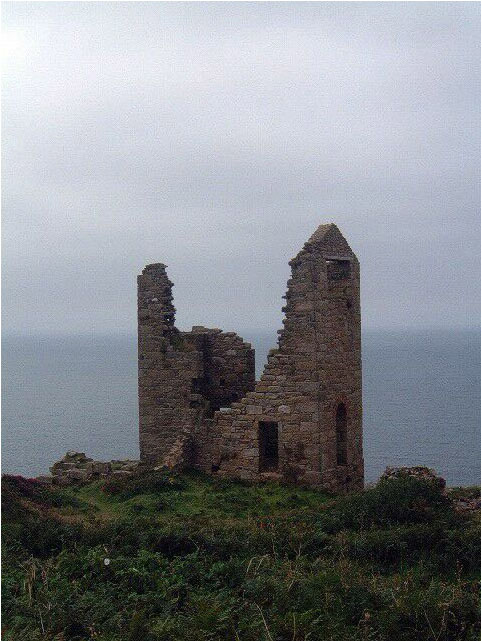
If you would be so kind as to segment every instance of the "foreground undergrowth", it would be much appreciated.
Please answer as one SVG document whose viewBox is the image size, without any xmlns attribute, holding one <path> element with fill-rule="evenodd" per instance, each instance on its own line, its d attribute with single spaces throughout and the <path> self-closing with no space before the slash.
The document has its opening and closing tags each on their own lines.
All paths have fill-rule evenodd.
<svg viewBox="0 0 482 642">
<path fill-rule="evenodd" d="M 77 489 L 49 489 L 33 481 L 7 475 L 2 479 L 3 552 L 3 640 L 186 640 L 479 640 L 479 578 L 480 530 L 477 516 L 456 514 L 450 500 L 431 484 L 410 478 L 384 481 L 366 492 L 340 497 L 273 483 L 258 485 L 218 480 L 195 473 L 179 475 L 157 471 L 128 479 L 94 483 Z"/>
</svg>

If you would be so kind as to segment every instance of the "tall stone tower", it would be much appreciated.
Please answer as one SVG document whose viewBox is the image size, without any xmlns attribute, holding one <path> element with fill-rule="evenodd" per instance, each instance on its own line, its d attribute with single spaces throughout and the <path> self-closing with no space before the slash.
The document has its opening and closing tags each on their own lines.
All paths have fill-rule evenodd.
<svg viewBox="0 0 482 642">
<path fill-rule="evenodd" d="M 153 464 L 158 462 L 170 448 L 174 440 L 181 430 L 192 421 L 188 400 L 191 391 L 190 380 L 198 376 L 199 366 L 197 353 L 186 352 L 178 350 L 181 339 L 174 325 L 175 317 L 175 309 L 172 303 L 172 285 L 167 276 L 164 263 L 148 265 L 138 277 L 138 365 L 140 454 L 142 460 Z"/>
<path fill-rule="evenodd" d="M 271 351 L 261 379 L 252 392 L 225 412 L 216 414 L 217 430 L 213 431 L 213 461 L 220 474 L 251 479 L 273 478 L 322 487 L 336 491 L 352 490 L 363 487 L 362 407 L 359 265 L 357 258 L 334 223 L 319 227 L 290 264 L 292 271 L 286 296 L 284 327 L 279 336 L 279 349 Z"/>
<path fill-rule="evenodd" d="M 286 295 L 284 327 L 279 333 L 279 348 L 271 351 L 259 383 L 254 380 L 254 351 L 237 334 L 196 326 L 188 333 L 175 329 L 171 287 L 163 264 L 148 265 L 138 278 L 140 447 L 142 460 L 151 463 L 197 467 L 212 474 L 253 480 L 276 479 L 340 491 L 357 489 L 363 486 L 362 413 L 359 262 L 335 224 L 326 224 L 319 227 L 290 264 L 292 272 Z"/>
</svg>

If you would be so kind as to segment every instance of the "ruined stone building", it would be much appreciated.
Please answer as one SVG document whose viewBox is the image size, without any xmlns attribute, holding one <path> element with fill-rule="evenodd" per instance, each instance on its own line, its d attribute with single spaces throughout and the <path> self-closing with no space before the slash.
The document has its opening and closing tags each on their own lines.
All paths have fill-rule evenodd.
<svg viewBox="0 0 482 642">
<path fill-rule="evenodd" d="M 359 262 L 335 224 L 326 224 L 319 227 L 290 264 L 292 273 L 287 285 L 284 326 L 279 332 L 278 348 L 270 351 L 261 379 L 256 383 L 254 350 L 235 333 L 195 326 L 188 333 L 176 329 L 171 283 L 163 263 L 148 265 L 138 278 L 138 332 L 140 443 L 141 459 L 149 464 L 198 468 L 208 473 L 251 480 L 276 479 L 341 491 L 361 488 L 363 483 L 361 357 L 359 277 Z"/>
</svg>

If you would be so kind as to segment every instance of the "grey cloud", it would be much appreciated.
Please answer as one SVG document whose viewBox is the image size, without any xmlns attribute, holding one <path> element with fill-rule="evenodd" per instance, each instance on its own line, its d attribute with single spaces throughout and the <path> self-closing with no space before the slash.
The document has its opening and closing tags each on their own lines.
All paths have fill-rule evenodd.
<svg viewBox="0 0 482 642">
<path fill-rule="evenodd" d="M 277 329 L 289 260 L 320 222 L 335 220 L 358 254 L 362 265 L 364 326 L 465 326 L 479 323 L 479 8 L 476 3 L 10 3 L 3 7 L 3 31 L 25 34 L 25 59 L 7 61 L 3 85 L 3 330 L 22 332 L 135 332 L 135 276 L 147 262 L 166 261 L 175 289 L 179 324 L 204 323 L 232 329 Z"/>
</svg>

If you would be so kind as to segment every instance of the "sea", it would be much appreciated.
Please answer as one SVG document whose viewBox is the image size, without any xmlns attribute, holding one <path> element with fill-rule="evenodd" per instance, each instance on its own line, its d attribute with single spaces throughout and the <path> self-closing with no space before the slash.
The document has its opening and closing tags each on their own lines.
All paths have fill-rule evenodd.
<svg viewBox="0 0 482 642">
<path fill-rule="evenodd" d="M 138 458 L 137 369 L 137 346 L 135 336 L 39 336 L 22 337 L 9 335 L 2 337 L 2 472 L 30 476 L 47 473 L 49 466 L 68 450 L 78 450 L 98 460 Z M 451 486 L 480 484 L 480 334 L 478 330 L 450 331 L 431 330 L 405 331 L 372 331 L 363 334 L 363 395 L 365 474 L 367 483 L 374 483 L 387 466 L 425 465 L 434 468 Z M 256 350 L 257 376 L 261 373 L 269 348 L 276 346 L 276 336 L 259 333 L 244 334 Z"/>
</svg>

